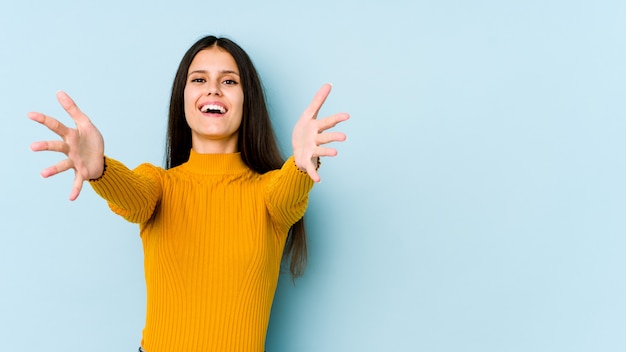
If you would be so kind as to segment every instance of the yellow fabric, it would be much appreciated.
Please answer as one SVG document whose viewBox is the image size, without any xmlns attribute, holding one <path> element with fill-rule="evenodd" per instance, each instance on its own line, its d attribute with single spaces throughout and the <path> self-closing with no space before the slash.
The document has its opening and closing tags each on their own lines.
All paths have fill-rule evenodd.
<svg viewBox="0 0 626 352">
<path fill-rule="evenodd" d="M 168 171 L 145 163 L 132 171 L 114 159 L 106 158 L 107 169 L 102 178 L 91 183 L 95 191 L 107 200 L 112 210 L 129 221 L 139 223 L 144 252 L 144 265 L 147 293 L 147 315 L 141 344 L 147 352 L 217 351 L 257 352 L 263 351 L 271 306 L 276 288 L 284 245 L 289 228 L 304 215 L 313 181 L 297 169 L 292 158 L 286 161 L 282 168 L 260 175 L 250 170 L 242 161 L 239 153 L 203 155 L 191 151 L 189 162 Z"/>
</svg>

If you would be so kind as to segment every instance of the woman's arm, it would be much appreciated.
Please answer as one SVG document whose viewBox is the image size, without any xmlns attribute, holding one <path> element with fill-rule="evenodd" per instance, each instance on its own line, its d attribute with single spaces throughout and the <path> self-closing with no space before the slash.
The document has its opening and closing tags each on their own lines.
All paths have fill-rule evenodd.
<svg viewBox="0 0 626 352">
<path fill-rule="evenodd" d="M 295 163 L 294 158 L 290 157 L 279 170 L 271 171 L 266 194 L 268 210 L 275 223 L 287 229 L 303 217 L 308 205 L 308 196 L 310 191 L 314 184 L 313 180 L 308 176 L 306 172 L 299 170 Z"/>
<path fill-rule="evenodd" d="M 56 119 L 41 113 L 33 112 L 28 113 L 29 118 L 45 126 L 61 137 L 61 140 L 39 141 L 31 144 L 31 150 L 36 151 L 51 151 L 63 153 L 67 158 L 50 167 L 43 170 L 40 174 L 46 178 L 74 168 L 75 176 L 73 186 L 70 196 L 70 200 L 74 200 L 79 196 L 84 181 L 90 181 L 95 191 L 107 201 L 114 212 L 133 222 L 142 222 L 148 220 L 161 196 L 160 170 L 152 165 L 145 164 L 132 171 L 118 161 L 104 157 L 104 141 L 99 131 L 86 115 L 80 110 L 72 99 L 65 92 L 59 92 L 56 97 L 62 106 L 75 122 L 77 128 L 69 128 Z"/>
<path fill-rule="evenodd" d="M 138 223 L 143 223 L 150 219 L 162 194 L 161 178 L 164 170 L 153 165 L 145 163 L 133 170 L 128 169 L 125 165 L 114 159 L 106 157 L 105 162 L 105 170 L 102 176 L 98 179 L 89 182 L 95 192 L 107 201 L 112 211 L 131 222 Z"/>
<path fill-rule="evenodd" d="M 321 146 L 327 143 L 346 140 L 346 134 L 339 132 L 324 132 L 327 130 L 348 119 L 349 115 L 345 113 L 339 113 L 318 120 L 317 116 L 321 107 L 332 89 L 331 84 L 325 84 L 316 94 L 312 102 L 303 113 L 301 117 L 295 126 L 292 135 L 292 141 L 294 156 L 288 159 L 280 170 L 273 171 L 268 190 L 268 209 L 273 218 L 279 223 L 287 227 L 291 226 L 303 216 L 308 204 L 308 193 L 313 186 L 313 182 L 319 182 L 320 178 L 317 172 L 320 156 L 334 156 L 338 154 L 335 149 Z"/>
</svg>

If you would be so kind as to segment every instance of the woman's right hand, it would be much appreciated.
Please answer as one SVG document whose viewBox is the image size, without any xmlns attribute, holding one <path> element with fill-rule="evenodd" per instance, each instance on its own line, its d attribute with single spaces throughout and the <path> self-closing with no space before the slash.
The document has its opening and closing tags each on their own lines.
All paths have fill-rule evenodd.
<svg viewBox="0 0 626 352">
<path fill-rule="evenodd" d="M 43 170 L 40 175 L 46 178 L 74 168 L 75 176 L 73 186 L 70 196 L 70 200 L 75 200 L 79 195 L 84 181 L 99 178 L 104 173 L 104 142 L 101 134 L 86 115 L 82 113 L 73 100 L 65 92 L 57 92 L 57 99 L 76 124 L 76 128 L 69 128 L 54 118 L 37 112 L 31 112 L 27 114 L 29 118 L 47 127 L 62 138 L 62 140 L 39 141 L 31 144 L 31 151 L 52 151 L 64 153 L 67 158 L 50 167 Z"/>
</svg>

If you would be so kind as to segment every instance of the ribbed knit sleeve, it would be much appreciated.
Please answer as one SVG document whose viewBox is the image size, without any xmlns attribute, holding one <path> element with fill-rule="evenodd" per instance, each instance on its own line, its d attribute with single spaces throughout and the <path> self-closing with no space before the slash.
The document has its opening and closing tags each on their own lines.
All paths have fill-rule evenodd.
<svg viewBox="0 0 626 352">
<path fill-rule="evenodd" d="M 267 194 L 267 198 L 268 210 L 274 222 L 284 228 L 289 228 L 300 219 L 303 217 L 308 205 L 308 195 L 314 184 L 314 182 L 307 173 L 303 172 L 298 169 L 292 156 L 285 162 L 280 170 L 275 171 L 268 185 Z"/>
<path fill-rule="evenodd" d="M 126 166 L 117 160 L 105 157 L 106 170 L 101 178 L 90 183 L 95 192 L 107 201 L 112 211 L 131 222 L 138 223 L 144 223 L 151 217 L 162 193 L 159 168 L 149 164 L 143 164 L 133 170 L 128 169 Z"/>
</svg>

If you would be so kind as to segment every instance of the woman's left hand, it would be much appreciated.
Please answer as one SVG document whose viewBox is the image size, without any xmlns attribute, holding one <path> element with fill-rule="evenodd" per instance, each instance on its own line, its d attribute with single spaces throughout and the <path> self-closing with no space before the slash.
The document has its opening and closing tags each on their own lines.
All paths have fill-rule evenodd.
<svg viewBox="0 0 626 352">
<path fill-rule="evenodd" d="M 313 181 L 320 182 L 320 177 L 317 172 L 318 158 L 322 156 L 337 156 L 337 150 L 333 148 L 323 147 L 322 145 L 333 142 L 340 142 L 346 140 L 346 135 L 341 132 L 323 132 L 350 118 L 347 113 L 339 113 L 320 119 L 316 119 L 319 111 L 329 94 L 332 87 L 330 84 L 325 84 L 319 89 L 310 105 L 305 110 L 295 126 L 292 135 L 292 143 L 295 162 L 297 167 L 303 172 L 307 172 Z"/>
</svg>

